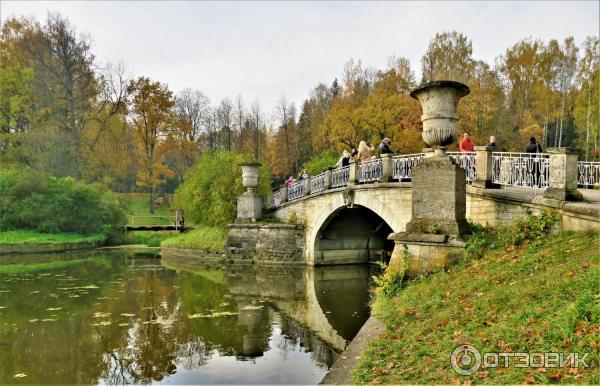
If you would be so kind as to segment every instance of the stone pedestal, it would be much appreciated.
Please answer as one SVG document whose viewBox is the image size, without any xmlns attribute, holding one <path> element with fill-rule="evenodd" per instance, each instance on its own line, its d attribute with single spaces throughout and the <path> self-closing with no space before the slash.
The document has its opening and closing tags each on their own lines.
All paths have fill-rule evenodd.
<svg viewBox="0 0 600 386">
<path fill-rule="evenodd" d="M 358 161 L 354 160 L 351 160 L 349 167 L 349 172 L 348 185 L 353 185 L 357 183 L 358 181 Z"/>
<path fill-rule="evenodd" d="M 394 240 L 396 244 L 391 257 L 389 265 L 390 268 L 397 271 L 403 271 L 408 276 L 412 277 L 441 269 L 455 263 L 459 259 L 463 252 L 465 247 L 465 243 L 455 237 L 450 237 L 446 235 L 420 234 L 398 233 L 389 236 L 389 240 Z"/>
<path fill-rule="evenodd" d="M 260 219 L 262 214 L 262 199 L 257 193 L 253 192 L 246 192 L 237 198 L 237 219 L 239 220 L 254 221 Z"/>
<path fill-rule="evenodd" d="M 499 188 L 499 185 L 493 183 L 493 171 L 494 161 L 492 157 L 492 151 L 486 146 L 475 146 L 476 156 L 476 179 L 473 181 L 472 186 L 483 188 Z"/>
<path fill-rule="evenodd" d="M 412 192 L 412 217 L 406 226 L 406 232 L 413 233 L 434 233 L 454 235 L 463 235 L 469 230 L 465 216 L 466 210 L 466 178 L 464 170 L 447 156 L 433 156 L 428 157 L 413 169 Z"/>
<path fill-rule="evenodd" d="M 544 193 L 544 197 L 564 201 L 580 201 L 583 197 L 581 193 L 577 190 L 578 178 L 578 161 L 581 151 L 580 149 L 566 148 L 550 148 L 546 151 L 550 154 L 549 161 L 549 186 Z"/>
</svg>

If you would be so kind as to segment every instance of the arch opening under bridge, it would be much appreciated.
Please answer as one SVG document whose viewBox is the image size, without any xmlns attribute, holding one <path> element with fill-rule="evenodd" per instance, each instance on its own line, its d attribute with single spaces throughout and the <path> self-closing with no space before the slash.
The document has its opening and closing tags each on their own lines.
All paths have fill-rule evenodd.
<svg viewBox="0 0 600 386">
<path fill-rule="evenodd" d="M 393 232 L 391 226 L 373 210 L 360 205 L 342 206 L 331 213 L 323 222 L 317 232 L 314 243 L 314 261 L 316 265 L 349 264 L 367 263 L 377 261 L 388 263 L 394 247 L 394 242 L 387 239 L 388 235 Z"/>
</svg>

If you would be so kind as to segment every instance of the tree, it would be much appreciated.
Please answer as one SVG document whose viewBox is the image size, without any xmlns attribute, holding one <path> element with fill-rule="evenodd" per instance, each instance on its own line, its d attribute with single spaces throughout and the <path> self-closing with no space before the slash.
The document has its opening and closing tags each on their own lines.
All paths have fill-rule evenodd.
<svg viewBox="0 0 600 386">
<path fill-rule="evenodd" d="M 141 168 L 137 181 L 138 185 L 147 188 L 149 192 L 149 201 L 150 213 L 154 213 L 154 197 L 157 186 L 162 182 L 164 178 L 174 173 L 164 165 L 163 159 L 168 149 L 160 142 L 168 133 L 173 124 L 173 108 L 175 104 L 172 93 L 167 86 L 151 80 L 143 76 L 131 81 L 127 89 L 129 99 L 128 118 L 137 141 L 137 153 Z"/>
<path fill-rule="evenodd" d="M 594 148 L 597 148 L 597 144 L 600 122 L 599 123 L 600 113 L 592 114 L 593 110 L 597 112 L 600 111 L 598 102 L 600 91 L 600 40 L 596 37 L 589 36 L 583 43 L 581 49 L 582 54 L 579 63 L 577 77 L 578 86 L 580 90 L 574 113 L 577 126 L 581 127 L 585 127 L 585 159 L 589 161 L 589 152 L 591 147 L 590 138 L 594 137 Z"/>
<path fill-rule="evenodd" d="M 466 83 L 471 76 L 473 70 L 474 62 L 472 56 L 472 42 L 464 35 L 456 31 L 449 32 L 437 33 L 434 38 L 430 41 L 428 48 L 421 60 L 422 66 L 422 83 L 438 80 L 452 80 Z"/>
</svg>

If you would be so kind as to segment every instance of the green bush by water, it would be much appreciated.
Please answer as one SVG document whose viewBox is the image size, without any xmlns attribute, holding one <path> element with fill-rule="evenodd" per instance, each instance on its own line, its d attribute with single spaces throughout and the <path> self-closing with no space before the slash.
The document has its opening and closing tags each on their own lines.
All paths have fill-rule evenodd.
<svg viewBox="0 0 600 386">
<path fill-rule="evenodd" d="M 94 234 L 103 234 L 110 238 L 115 238 L 119 236 L 126 221 L 124 206 L 113 193 L 99 185 L 88 185 L 69 177 L 59 178 L 22 168 L 12 167 L 0 168 L 0 230 L 28 229 L 44 233 L 60 233 L 69 232 L 87 235 Z"/>
<path fill-rule="evenodd" d="M 247 155 L 224 151 L 212 151 L 203 153 L 199 158 L 197 162 L 187 173 L 184 182 L 177 190 L 175 194 L 175 206 L 184 209 L 186 222 L 222 227 L 235 220 L 237 197 L 245 191 L 242 185 L 242 177 L 240 163 L 249 161 L 251 157 Z M 263 165 L 260 170 L 258 193 L 263 196 L 270 194 L 270 177 L 267 167 Z"/>
</svg>

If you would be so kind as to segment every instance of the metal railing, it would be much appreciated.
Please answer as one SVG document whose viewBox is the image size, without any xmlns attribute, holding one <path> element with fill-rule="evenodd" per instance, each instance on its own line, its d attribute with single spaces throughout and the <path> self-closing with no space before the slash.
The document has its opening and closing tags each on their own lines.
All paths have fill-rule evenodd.
<svg viewBox="0 0 600 386">
<path fill-rule="evenodd" d="M 550 154 L 543 153 L 492 152 L 492 182 L 502 185 L 532 188 L 545 188 L 549 187 L 550 165 Z M 416 154 L 399 155 L 391 157 L 391 179 L 399 181 L 411 181 L 414 167 L 425 160 L 425 153 L 414 153 Z M 327 181 L 328 173 L 324 172 L 311 178 L 309 186 L 310 194 L 326 190 L 326 186 L 333 188 L 348 186 L 351 165 L 331 170 L 331 181 Z M 383 174 L 383 159 L 379 158 L 355 164 L 358 183 L 369 183 L 381 181 Z M 600 184 L 600 162 L 588 162 L 580 161 L 578 165 L 578 184 L 580 188 L 591 188 L 596 185 Z M 460 153 L 456 152 L 449 152 L 448 156 L 455 160 L 466 172 L 467 181 L 475 181 L 477 157 L 475 152 Z M 288 188 L 288 201 L 292 201 L 305 196 L 305 181 L 300 181 L 295 183 Z M 267 207 L 279 207 L 284 201 L 280 191 L 276 191 L 268 200 Z"/>
<path fill-rule="evenodd" d="M 381 158 L 377 158 L 366 161 L 360 162 L 358 165 L 358 182 L 360 183 L 375 182 L 380 180 L 383 174 L 383 164 Z"/>
<path fill-rule="evenodd" d="M 521 153 L 499 152 L 492 153 L 493 165 L 493 174 L 492 181 L 497 184 L 515 186 L 535 188 L 544 188 L 548 187 L 549 177 L 549 154 L 545 153 Z"/>
<path fill-rule="evenodd" d="M 456 162 L 460 166 L 465 170 L 466 174 L 466 181 L 474 181 L 476 177 L 476 152 L 447 152 L 448 156 Z"/>
<path fill-rule="evenodd" d="M 337 168 L 332 170 L 331 178 L 332 180 L 330 185 L 334 188 L 343 186 L 347 186 L 349 178 L 350 166 L 344 166 L 346 167 Z"/>
<path fill-rule="evenodd" d="M 585 188 L 591 188 L 595 185 L 600 184 L 600 162 L 596 162 L 580 161 L 578 164 L 578 186 Z"/>
<path fill-rule="evenodd" d="M 325 182 L 326 172 L 317 175 L 310 178 L 310 192 L 311 194 L 325 190 Z"/>
<path fill-rule="evenodd" d="M 401 180 L 412 180 L 412 175 L 413 167 L 414 167 L 423 161 L 425 157 L 424 153 L 418 153 L 414 154 L 402 155 L 392 157 L 392 179 Z"/>
<path fill-rule="evenodd" d="M 298 181 L 289 186 L 288 191 L 288 201 L 292 201 L 300 198 L 305 195 L 304 194 L 305 189 L 304 188 L 304 181 Z"/>
<path fill-rule="evenodd" d="M 176 224 L 176 216 L 161 216 L 157 215 L 153 216 L 149 215 L 146 216 L 142 215 L 128 215 L 128 225 L 133 226 L 141 226 L 164 225 L 171 225 Z M 139 219 L 151 219 L 149 220 L 139 221 Z"/>
</svg>

